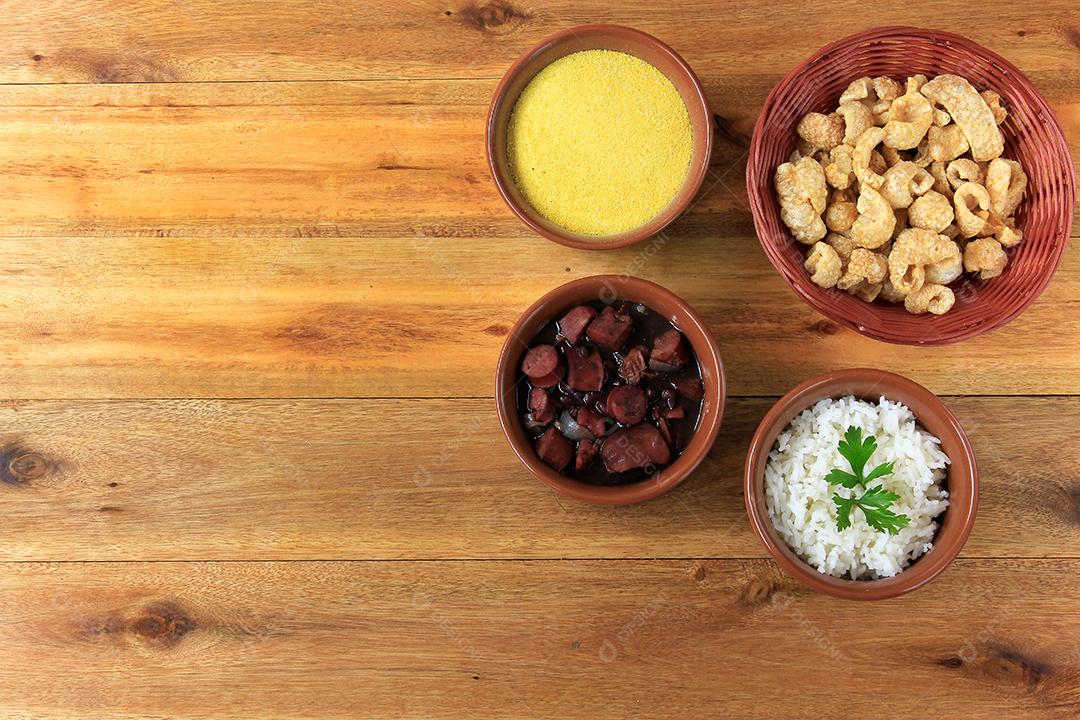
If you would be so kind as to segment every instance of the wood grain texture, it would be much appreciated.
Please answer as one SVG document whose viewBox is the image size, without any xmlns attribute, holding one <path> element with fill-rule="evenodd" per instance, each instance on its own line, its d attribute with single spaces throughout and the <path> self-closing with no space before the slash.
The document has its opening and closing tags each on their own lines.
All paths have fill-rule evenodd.
<svg viewBox="0 0 1080 720">
<path fill-rule="evenodd" d="M 0 241 L 0 334 L 10 340 L 0 346 L 0 398 L 279 397 L 418 397 L 491 396 L 498 353 L 512 324 L 537 297 L 573 277 L 609 272 L 634 274 L 660 282 L 697 307 L 719 342 L 732 395 L 781 395 L 801 380 L 837 367 L 869 366 L 895 369 L 941 394 L 1071 394 L 1080 391 L 1080 256 L 1071 251 L 1048 290 L 1025 314 L 1001 330 L 962 344 L 939 348 L 892 347 L 839 328 L 799 301 L 768 262 L 753 235 L 685 237 L 675 230 L 667 241 L 605 253 L 581 253 L 534 238 L 484 242 L 466 239 L 296 238 L 136 238 L 7 239 Z"/>
<path fill-rule="evenodd" d="M 953 718 L 1074 718 L 1080 710 L 1080 616 L 1072 611 L 1080 591 L 1080 564 L 1075 560 L 960 560 L 934 583 L 910 596 L 869 606 L 810 594 L 793 586 L 767 561 L 674 561 L 426 563 L 0 564 L 0 685 L 0 714 L 10 717 L 363 718 L 734 717 L 833 717 L 838 703 L 857 716 L 925 714 Z"/>
<path fill-rule="evenodd" d="M 1080 444 L 1080 260 L 1072 250 L 1043 297 L 1005 329 L 955 347 L 924 349 L 885 347 L 838 328 L 800 303 L 766 261 L 755 239 L 744 190 L 745 146 L 765 94 L 793 66 L 830 39 L 875 25 L 916 23 L 963 33 L 1018 64 L 1053 105 L 1075 157 L 1080 158 L 1080 10 L 1072 0 L 980 3 L 979 10 L 940 3 L 835 3 L 811 12 L 804 3 L 451 0 L 447 2 L 11 0 L 3 5 L 5 41 L 0 49 L 0 541 L 0 716 L 7 718 L 613 718 L 878 716 L 1073 718 L 1080 714 Z M 972 437 L 982 472 L 980 517 L 960 559 L 932 584 L 905 598 L 868 605 L 836 601 L 798 588 L 765 557 L 746 520 L 739 476 L 747 442 L 772 397 L 732 399 L 718 442 L 704 465 L 678 490 L 642 506 L 606 509 L 557 497 L 526 474 L 499 434 L 490 396 L 497 352 L 519 312 L 557 283 L 606 271 L 655 279 L 693 303 L 719 339 L 734 396 L 775 396 L 815 373 L 845 366 L 886 366 L 923 383 L 945 398 Z M 609 253 L 573 252 L 531 235 L 498 199 L 483 152 L 484 117 L 497 80 L 522 50 L 557 29 L 597 20 L 637 26 L 672 44 L 698 72 L 723 129 L 710 176 L 694 207 L 658 242 Z"/>
<path fill-rule="evenodd" d="M 764 550 L 748 526 L 742 492 L 742 465 L 750 438 L 772 399 L 735 400 L 729 407 L 718 442 L 702 467 L 683 486 L 656 501 L 625 508 L 598 507 L 555 496 L 519 464 L 500 434 L 490 400 L 485 400 L 53 402 L 12 403 L 0 410 L 0 425 L 20 431 L 0 438 L 0 501 L 5 511 L 5 540 L 0 546 L 0 559 L 26 560 L 603 558 L 608 557 L 765 557 Z M 1080 446 L 1074 434 L 1080 423 L 1080 399 L 949 398 L 973 441 L 982 476 L 979 519 L 963 553 L 965 557 L 1080 557 Z"/>
<path fill-rule="evenodd" d="M 594 22 L 624 23 L 651 33 L 672 44 L 703 77 L 718 77 L 733 72 L 760 76 L 781 74 L 832 38 L 876 26 L 905 24 L 954 29 L 999 52 L 1029 72 L 1067 68 L 1076 71 L 1080 11 L 1068 0 L 1051 0 L 1034 4 L 992 0 L 979 4 L 979 23 L 967 12 L 943 3 L 878 3 L 871 8 L 854 0 L 831 2 L 827 12 L 807 12 L 803 2 L 784 0 L 757 6 L 733 1 L 681 0 L 664 3 L 610 3 L 599 0 L 557 0 L 540 3 L 517 0 L 420 0 L 390 3 L 325 0 L 264 0 L 257 2 L 202 0 L 70 0 L 61 3 L 11 0 L 5 4 L 5 33 L 13 40 L 0 49 L 0 83 L 102 83 L 237 80 L 311 80 L 500 77 L 511 60 L 545 36 L 570 26 Z"/>
<path fill-rule="evenodd" d="M 513 216 L 497 194 L 484 153 L 484 124 L 495 81 L 459 81 L 90 85 L 71 86 L 0 86 L 0 235 L 57 237 L 88 235 L 335 237 L 339 236 L 499 242 L 510 239 L 548 245 Z M 673 239 L 754 233 L 745 190 L 746 147 L 762 101 L 778 78 L 724 75 L 707 87 L 713 109 L 724 118 L 725 135 L 717 142 L 710 172 L 692 210 L 668 232 Z M 1051 99 L 1075 157 L 1080 157 L 1080 69 Z M 1039 87 L 1064 82 L 1060 72 L 1052 72 Z"/>
</svg>

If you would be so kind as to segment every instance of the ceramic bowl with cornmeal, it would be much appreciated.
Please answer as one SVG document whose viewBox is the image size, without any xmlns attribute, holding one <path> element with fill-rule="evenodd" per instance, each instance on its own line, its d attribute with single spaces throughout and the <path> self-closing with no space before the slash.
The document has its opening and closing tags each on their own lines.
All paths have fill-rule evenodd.
<svg viewBox="0 0 1080 720">
<path fill-rule="evenodd" d="M 511 66 L 496 90 L 487 121 L 487 155 L 498 190 L 513 212 L 536 232 L 556 242 L 581 249 L 609 249 L 630 245 L 659 233 L 689 207 L 705 178 L 712 149 L 713 122 L 701 84 L 684 60 L 669 47 L 646 33 L 614 25 L 588 25 L 565 30 L 537 44 Z"/>
</svg>

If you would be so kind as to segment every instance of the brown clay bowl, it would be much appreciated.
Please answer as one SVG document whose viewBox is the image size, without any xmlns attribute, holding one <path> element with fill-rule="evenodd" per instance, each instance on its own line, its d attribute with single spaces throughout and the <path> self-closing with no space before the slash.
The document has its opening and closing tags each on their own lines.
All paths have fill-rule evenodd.
<svg viewBox="0 0 1080 720">
<path fill-rule="evenodd" d="M 718 347 L 699 316 L 685 301 L 659 285 L 639 278 L 622 275 L 598 275 L 571 281 L 547 293 L 526 310 L 512 328 L 501 351 L 496 372 L 496 406 L 501 427 L 515 454 L 532 474 L 555 490 L 584 501 L 606 504 L 631 504 L 655 498 L 678 485 L 701 463 L 714 443 L 721 424 L 725 400 L 725 377 Z M 585 483 L 557 472 L 538 458 L 524 428 L 515 401 L 515 388 L 521 377 L 520 367 L 523 354 L 539 330 L 548 322 L 561 316 L 575 305 L 599 299 L 609 302 L 619 299 L 642 303 L 673 322 L 691 343 L 701 370 L 704 393 L 698 426 L 689 444 L 675 461 L 640 482 L 617 486 L 602 486 Z"/>
<path fill-rule="evenodd" d="M 1015 318 L 1041 294 L 1057 268 L 1070 235 L 1076 192 L 1074 168 L 1062 129 L 1051 108 L 1022 72 L 1002 57 L 959 35 L 910 27 L 885 27 L 855 34 L 826 46 L 795 68 L 770 92 L 756 124 L 747 165 L 747 188 L 757 235 L 770 261 L 801 298 L 829 319 L 872 338 L 897 344 L 938 345 L 960 341 L 997 328 Z M 805 247 L 794 241 L 782 222 L 773 183 L 774 169 L 788 158 L 797 143 L 796 126 L 801 116 L 810 111 L 831 112 L 848 83 L 860 77 L 886 75 L 901 80 L 918 73 L 930 76 L 949 72 L 965 77 L 980 90 L 992 90 L 1000 95 L 1009 115 L 1001 128 L 1005 138 L 1004 157 L 1021 161 L 1028 176 L 1028 190 L 1015 218 L 1025 238 L 1022 244 L 1008 251 L 1010 261 L 1002 275 L 986 282 L 961 278 L 952 284 L 956 305 L 945 315 L 911 315 L 901 306 L 879 301 L 869 304 L 844 292 L 815 286 L 803 266 Z"/>
<path fill-rule="evenodd" d="M 669 225 L 690 206 L 707 173 L 712 150 L 714 120 L 700 82 L 685 61 L 671 48 L 651 35 L 630 28 L 613 25 L 595 24 L 570 28 L 544 39 L 515 61 L 496 88 L 488 116 L 486 142 L 489 165 L 498 190 L 510 209 L 525 223 L 538 233 L 558 243 L 580 249 L 599 250 L 623 247 L 651 237 Z M 513 107 L 522 90 L 538 72 L 555 60 L 573 53 L 593 49 L 613 50 L 636 56 L 654 66 L 668 77 L 681 95 L 688 111 L 693 137 L 690 165 L 682 187 L 665 209 L 647 223 L 624 233 L 605 236 L 594 236 L 575 233 L 552 223 L 541 216 L 526 202 L 517 188 L 508 167 L 506 148 L 507 125 Z"/>
<path fill-rule="evenodd" d="M 933 579 L 949 565 L 961 550 L 974 524 L 978 501 L 978 472 L 973 450 L 958 420 L 934 394 L 911 380 L 889 372 L 864 368 L 835 371 L 803 382 L 779 400 L 761 421 L 751 441 L 745 464 L 744 487 L 747 510 L 751 524 L 771 555 L 785 572 L 801 583 L 817 591 L 845 599 L 876 600 L 894 597 L 912 591 Z M 881 395 L 910 407 L 921 426 L 940 439 L 942 448 L 951 460 L 946 480 L 950 505 L 939 519 L 939 526 L 932 549 L 894 577 L 880 580 L 854 581 L 821 573 L 795 555 L 773 526 L 766 504 L 764 488 L 764 469 L 777 437 L 798 414 L 822 399 L 843 397 L 849 395 L 876 402 Z"/>
</svg>

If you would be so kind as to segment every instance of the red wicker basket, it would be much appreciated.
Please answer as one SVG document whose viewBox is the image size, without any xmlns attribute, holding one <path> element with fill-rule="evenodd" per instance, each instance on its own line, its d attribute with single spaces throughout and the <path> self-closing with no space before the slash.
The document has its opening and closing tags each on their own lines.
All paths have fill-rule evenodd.
<svg viewBox="0 0 1080 720">
<path fill-rule="evenodd" d="M 756 123 L 747 168 L 747 187 L 757 234 L 770 261 L 804 300 L 835 322 L 882 341 L 904 344 L 935 345 L 961 341 L 998 327 L 1020 314 L 1043 291 L 1056 269 L 1070 235 L 1076 193 L 1074 168 L 1061 127 L 1049 106 L 1026 77 L 1004 58 L 962 37 L 944 32 L 908 27 L 888 27 L 859 33 L 830 44 L 790 72 L 771 92 Z M 1016 214 L 1017 226 L 1023 230 L 1025 241 L 1009 252 L 1009 263 L 1002 275 L 989 281 L 958 280 L 953 285 L 957 303 L 946 315 L 910 315 L 903 307 L 880 301 L 868 304 L 844 292 L 814 285 L 803 267 L 805 251 L 782 223 L 772 178 L 776 167 L 787 159 L 797 143 L 796 124 L 807 111 L 830 112 L 848 83 L 862 76 L 889 75 L 903 82 L 908 75 L 951 73 L 965 77 L 980 90 L 992 90 L 1000 95 L 1009 115 L 1002 128 L 1005 139 L 1005 157 L 1020 160 L 1028 176 L 1027 194 Z"/>
</svg>

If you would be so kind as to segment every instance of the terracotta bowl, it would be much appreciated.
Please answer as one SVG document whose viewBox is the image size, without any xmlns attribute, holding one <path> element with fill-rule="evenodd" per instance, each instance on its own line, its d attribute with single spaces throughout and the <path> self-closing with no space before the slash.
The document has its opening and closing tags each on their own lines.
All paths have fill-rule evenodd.
<svg viewBox="0 0 1080 720">
<path fill-rule="evenodd" d="M 796 580 L 817 591 L 845 599 L 876 600 L 898 596 L 924 585 L 944 570 L 961 550 L 974 524 L 978 501 L 978 475 L 975 457 L 967 437 L 957 419 L 933 393 L 909 379 L 884 371 L 872 369 L 850 369 L 828 373 L 802 383 L 779 400 L 761 421 L 750 444 L 745 465 L 744 488 L 747 510 L 753 528 L 779 566 Z M 950 505 L 938 520 L 939 526 L 932 549 L 894 577 L 880 580 L 854 581 L 825 575 L 798 558 L 775 529 L 769 517 L 764 492 L 764 469 L 777 437 L 798 414 L 822 399 L 843 397 L 849 395 L 875 402 L 882 396 L 909 406 L 921 426 L 940 439 L 942 448 L 951 460 L 945 484 L 949 494 Z"/>
<path fill-rule="evenodd" d="M 579 279 L 560 286 L 542 297 L 523 313 L 510 332 L 500 354 L 496 374 L 496 406 L 502 430 L 518 458 L 537 478 L 559 492 L 589 502 L 608 504 L 630 504 L 655 498 L 679 484 L 700 464 L 714 443 L 721 424 L 725 400 L 725 377 L 718 347 L 700 318 L 685 301 L 659 285 L 642 279 L 623 275 L 598 275 Z M 642 303 L 673 322 L 689 341 L 697 357 L 701 371 L 704 393 L 698 426 L 689 444 L 674 462 L 642 481 L 621 486 L 600 486 L 581 482 L 555 471 L 538 458 L 522 424 L 515 402 L 515 388 L 521 377 L 520 367 L 523 354 L 539 330 L 547 323 L 560 317 L 575 305 L 598 299 L 608 302 L 626 300 Z"/>
<path fill-rule="evenodd" d="M 880 341 L 904 344 L 935 345 L 960 341 L 994 329 L 1016 317 L 1041 294 L 1056 270 L 1070 235 L 1076 193 L 1074 168 L 1060 124 L 1047 103 L 1020 70 L 1000 56 L 958 35 L 903 26 L 861 32 L 830 44 L 791 71 L 770 93 L 756 124 L 747 167 L 747 187 L 758 237 L 771 262 L 802 299 L 833 321 Z M 957 303 L 946 315 L 911 315 L 901 306 L 880 301 L 869 304 L 837 289 L 824 289 L 812 283 L 804 267 L 805 247 L 794 241 L 781 221 L 773 180 L 775 168 L 787 159 L 797 143 L 796 124 L 807 111 L 831 112 L 849 82 L 863 76 L 889 75 L 901 81 L 919 72 L 928 76 L 951 72 L 969 79 L 979 90 L 992 90 L 1001 96 L 1009 116 L 1002 126 L 1005 141 L 1004 157 L 1020 160 L 1027 172 L 1029 186 L 1015 218 L 1026 239 L 1009 253 L 1009 263 L 1002 275 L 989 281 L 957 280 L 953 285 Z"/>
<path fill-rule="evenodd" d="M 551 240 L 574 248 L 596 250 L 624 247 L 653 236 L 671 223 L 688 208 L 706 176 L 712 151 L 713 117 L 700 82 L 685 61 L 666 44 L 646 33 L 622 26 L 598 24 L 578 26 L 558 33 L 540 42 L 515 61 L 498 85 L 489 111 L 486 134 L 487 155 L 492 174 L 500 193 L 513 212 L 536 232 Z M 694 139 L 688 172 L 681 188 L 665 209 L 647 223 L 624 233 L 605 236 L 594 236 L 575 233 L 552 223 L 539 215 L 525 200 L 517 188 L 508 167 L 506 145 L 508 119 L 519 94 L 537 73 L 552 62 L 571 53 L 595 49 L 613 50 L 636 56 L 654 66 L 668 77 L 681 95 L 688 112 Z"/>
</svg>

